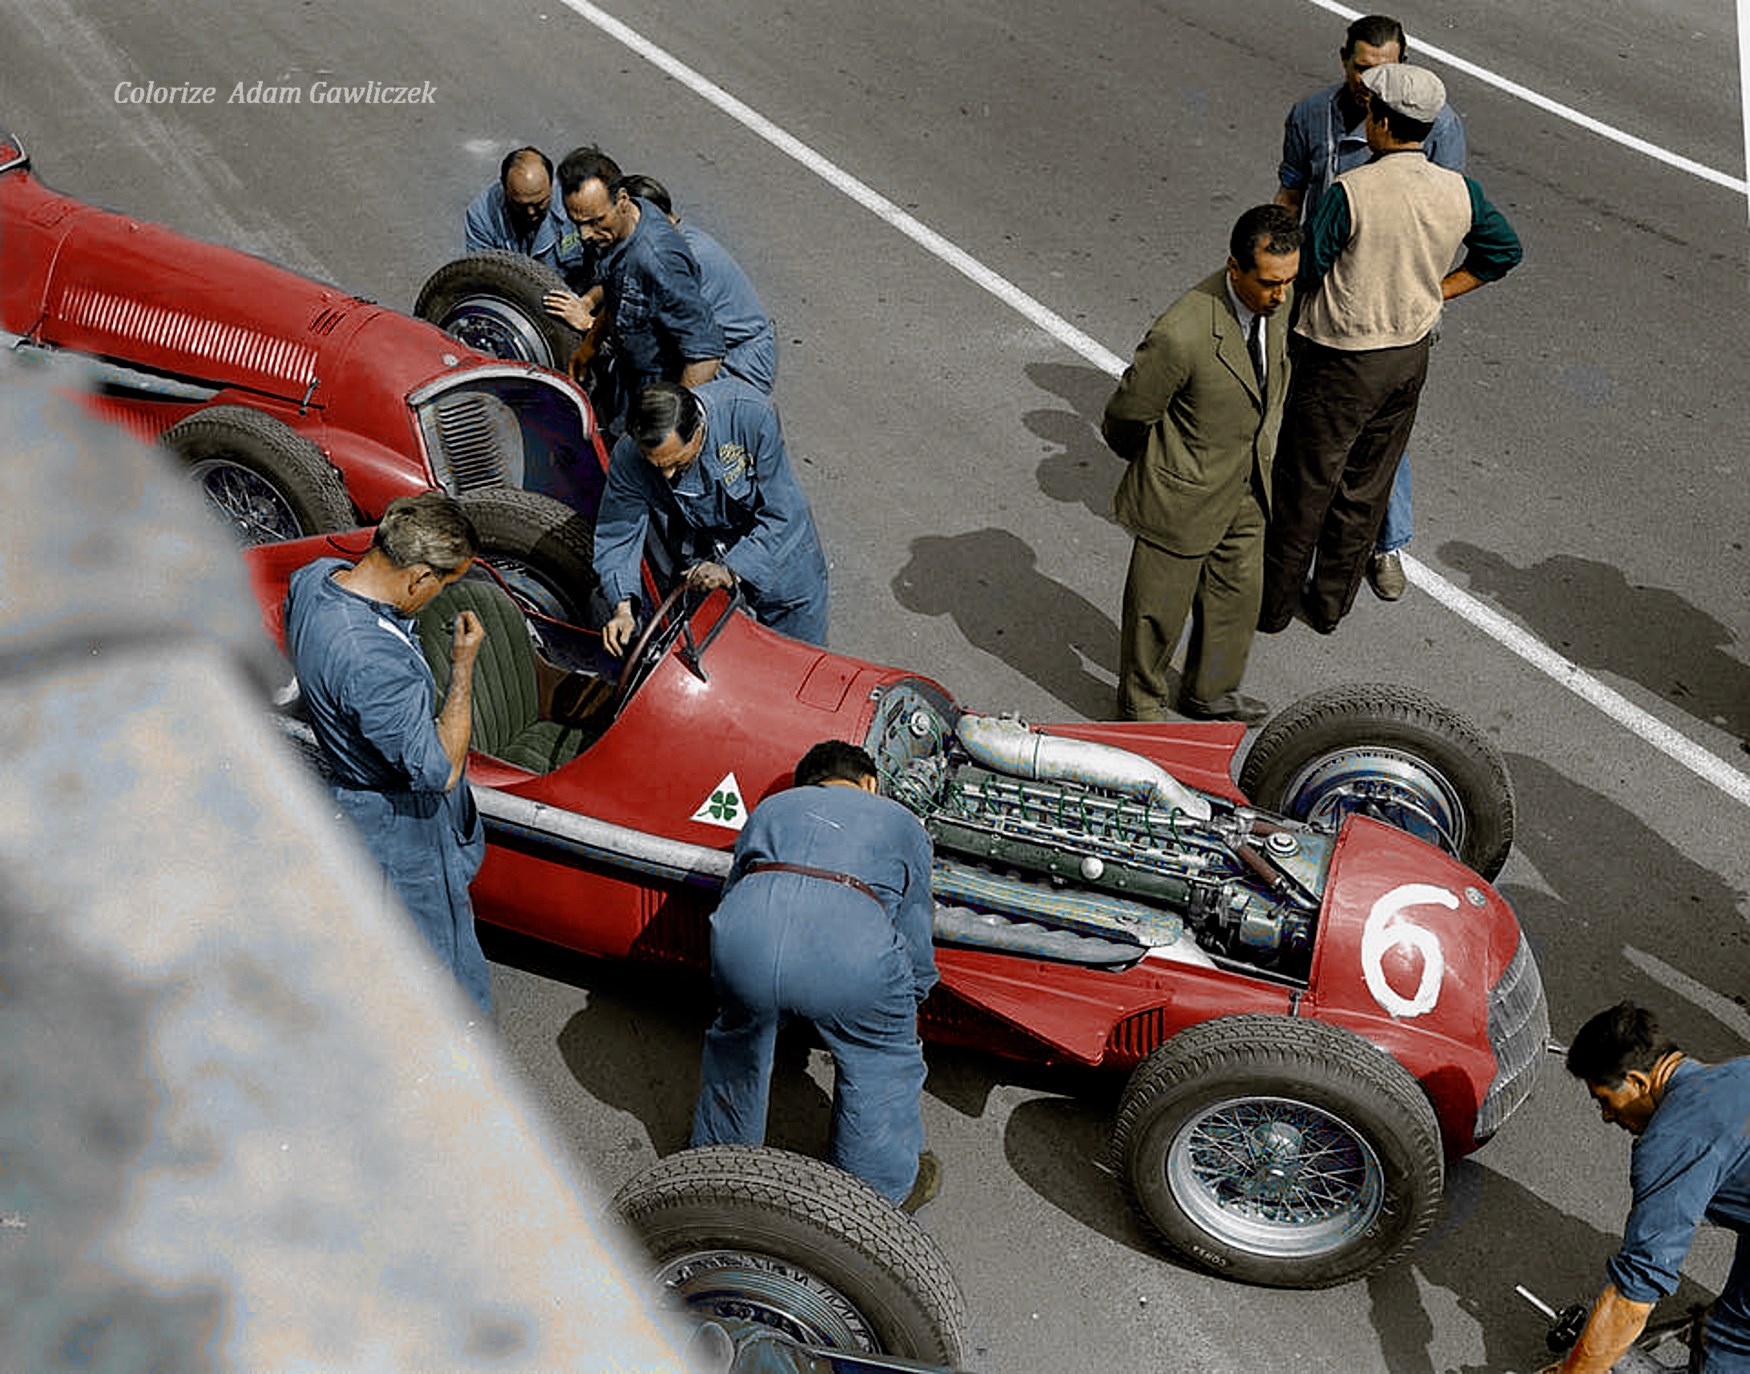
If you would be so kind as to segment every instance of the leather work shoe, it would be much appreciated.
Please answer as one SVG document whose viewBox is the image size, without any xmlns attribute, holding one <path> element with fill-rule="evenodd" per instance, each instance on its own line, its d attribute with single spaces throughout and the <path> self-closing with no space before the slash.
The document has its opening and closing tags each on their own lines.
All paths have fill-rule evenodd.
<svg viewBox="0 0 1750 1374">
<path fill-rule="evenodd" d="M 1176 708 L 1179 714 L 1194 720 L 1209 721 L 1240 721 L 1252 726 L 1262 721 L 1270 714 L 1270 708 L 1264 701 L 1233 691 L 1222 694 L 1212 701 L 1206 703 L 1182 694 Z"/>
<path fill-rule="evenodd" d="M 1375 554 L 1370 558 L 1367 569 L 1367 578 L 1373 592 L 1379 599 L 1390 602 L 1399 600 L 1406 590 L 1407 582 L 1400 554 L 1396 549 L 1382 554 Z"/>
<path fill-rule="evenodd" d="M 942 1171 L 938 1158 L 931 1151 L 926 1150 L 919 1155 L 917 1172 L 914 1183 L 908 1195 L 900 1205 L 900 1209 L 907 1214 L 914 1214 L 937 1196 L 940 1187 Z"/>
</svg>

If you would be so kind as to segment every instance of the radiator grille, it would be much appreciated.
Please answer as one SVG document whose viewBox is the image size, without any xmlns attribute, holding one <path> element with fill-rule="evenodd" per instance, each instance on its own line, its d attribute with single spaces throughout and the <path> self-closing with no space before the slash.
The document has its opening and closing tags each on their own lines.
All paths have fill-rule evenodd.
<svg viewBox="0 0 1750 1374">
<path fill-rule="evenodd" d="M 441 397 L 430 409 L 436 446 L 435 459 L 439 478 L 455 495 L 488 487 L 521 486 L 522 474 L 521 433 L 514 415 L 501 399 L 481 391 L 458 390 Z"/>
<path fill-rule="evenodd" d="M 1488 1035 L 1498 1068 L 1478 1113 L 1474 1133 L 1478 1145 L 1489 1139 L 1530 1094 L 1545 1053 L 1550 1028 L 1548 1007 L 1539 972 L 1528 942 L 1521 933 L 1519 945 L 1502 976 L 1489 993 Z"/>
</svg>

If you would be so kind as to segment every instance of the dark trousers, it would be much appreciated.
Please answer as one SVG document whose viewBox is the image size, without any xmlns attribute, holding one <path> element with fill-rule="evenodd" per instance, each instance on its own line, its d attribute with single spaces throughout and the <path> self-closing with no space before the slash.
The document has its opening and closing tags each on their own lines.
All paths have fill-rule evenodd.
<svg viewBox="0 0 1750 1374">
<path fill-rule="evenodd" d="M 1311 568 L 1312 582 L 1306 593 L 1308 617 L 1316 629 L 1328 634 L 1351 608 L 1385 514 L 1396 470 L 1412 429 L 1428 365 L 1428 339 L 1393 349 L 1339 351 L 1302 339 L 1298 343 L 1275 463 L 1271 518 L 1265 548 L 1263 598 L 1257 627 L 1271 633 L 1289 624 Z"/>
<path fill-rule="evenodd" d="M 1169 694 L 1170 662 L 1188 615 L 1192 621 L 1181 684 L 1182 694 L 1206 704 L 1237 688 L 1242 680 L 1258 618 L 1261 589 L 1261 556 L 1266 520 L 1255 493 L 1248 487 L 1232 523 L 1215 548 L 1202 556 L 1179 556 L 1139 538 L 1134 545 L 1123 596 L 1118 699 L 1119 718 L 1144 721 L 1165 719 L 1173 701 Z"/>
</svg>

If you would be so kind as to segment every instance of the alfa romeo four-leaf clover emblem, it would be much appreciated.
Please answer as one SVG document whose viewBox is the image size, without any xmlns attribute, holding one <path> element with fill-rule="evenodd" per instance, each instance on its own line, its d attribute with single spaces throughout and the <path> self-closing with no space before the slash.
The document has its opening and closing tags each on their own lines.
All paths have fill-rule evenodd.
<svg viewBox="0 0 1750 1374">
<path fill-rule="evenodd" d="M 724 777 L 707 795 L 691 817 L 693 821 L 739 831 L 745 823 L 747 811 L 735 776 L 732 771 Z"/>
</svg>

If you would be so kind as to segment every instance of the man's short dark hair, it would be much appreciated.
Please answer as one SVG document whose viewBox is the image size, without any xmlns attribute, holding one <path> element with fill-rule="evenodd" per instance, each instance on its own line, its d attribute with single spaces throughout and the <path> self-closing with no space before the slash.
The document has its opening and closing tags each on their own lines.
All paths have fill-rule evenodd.
<svg viewBox="0 0 1750 1374">
<path fill-rule="evenodd" d="M 371 546 L 381 552 L 398 569 L 422 564 L 444 577 L 466 565 L 478 553 L 479 539 L 476 527 L 460 503 L 445 492 L 433 491 L 396 499 L 389 504 L 375 530 Z"/>
<path fill-rule="evenodd" d="M 1388 16 L 1375 14 L 1358 18 L 1348 26 L 1345 43 L 1340 54 L 1345 62 L 1352 56 L 1358 42 L 1380 48 L 1395 42 L 1399 47 L 1398 62 L 1408 61 L 1409 52 L 1407 37 L 1401 22 Z"/>
<path fill-rule="evenodd" d="M 666 216 L 673 216 L 672 198 L 665 186 L 654 178 L 641 174 L 627 174 L 619 180 L 619 187 L 635 198 L 646 200 L 653 204 Z"/>
<path fill-rule="evenodd" d="M 571 150 L 559 163 L 558 178 L 562 198 L 575 194 L 583 185 L 592 180 L 601 180 L 612 197 L 622 177 L 620 166 L 598 147 L 590 145 Z"/>
<path fill-rule="evenodd" d="M 1240 216 L 1230 235 L 1230 254 L 1242 271 L 1249 271 L 1256 267 L 1256 254 L 1261 251 L 1278 256 L 1299 251 L 1301 244 L 1301 231 L 1296 213 L 1286 207 L 1272 203 L 1253 207 Z"/>
<path fill-rule="evenodd" d="M 552 162 L 541 150 L 531 145 L 527 145 L 512 150 L 501 162 L 500 181 L 501 186 L 506 184 L 511 173 L 520 162 L 531 155 L 540 162 L 550 181 L 553 177 L 554 169 Z"/>
<path fill-rule="evenodd" d="M 683 444 L 690 442 L 697 432 L 703 417 L 703 409 L 697 397 L 686 387 L 674 382 L 660 381 L 648 384 L 633 399 L 626 416 L 626 431 L 640 448 L 646 451 L 658 448 L 672 432 Z"/>
<path fill-rule="evenodd" d="M 1680 1048 L 1664 1035 L 1653 1012 L 1627 999 L 1591 1017 L 1576 1034 L 1567 1053 L 1566 1068 L 1575 1078 L 1604 1087 L 1618 1087 L 1630 1071 L 1650 1073 L 1664 1056 Z"/>
<path fill-rule="evenodd" d="M 879 778 L 878 768 L 871 756 L 862 748 L 842 740 L 833 739 L 819 742 L 810 748 L 796 765 L 793 780 L 797 787 L 818 785 L 833 781 L 860 783 L 866 778 Z"/>
<path fill-rule="evenodd" d="M 1378 95 L 1372 95 L 1369 102 L 1372 110 L 1385 124 L 1393 140 L 1403 143 L 1422 143 L 1429 137 L 1433 128 L 1433 122 L 1413 119 L 1389 106 Z"/>
</svg>

